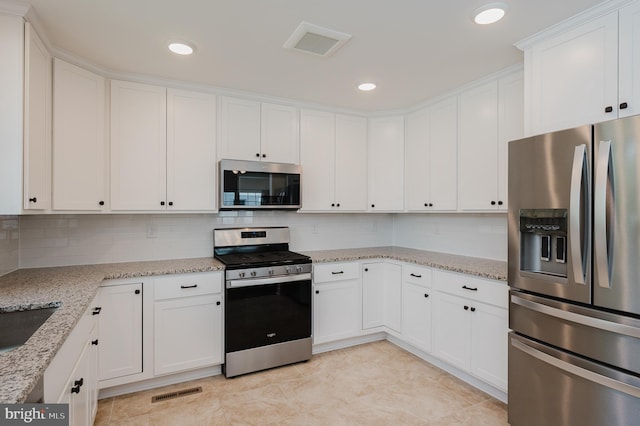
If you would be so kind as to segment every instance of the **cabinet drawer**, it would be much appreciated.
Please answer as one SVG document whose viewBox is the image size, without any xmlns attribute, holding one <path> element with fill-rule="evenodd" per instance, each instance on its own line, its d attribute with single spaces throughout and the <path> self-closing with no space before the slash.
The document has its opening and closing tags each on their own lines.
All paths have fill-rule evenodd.
<svg viewBox="0 0 640 426">
<path fill-rule="evenodd" d="M 412 265 L 403 264 L 402 266 L 403 282 L 407 282 L 422 286 L 424 287 L 431 288 L 432 284 L 432 272 L 430 268 Z"/>
<path fill-rule="evenodd" d="M 154 300 L 159 300 L 184 297 L 195 296 L 209 294 L 220 293 L 222 289 L 222 272 L 209 273 L 185 274 L 156 278 L 154 288 Z"/>
<path fill-rule="evenodd" d="M 350 262 L 348 263 L 327 263 L 318 265 L 314 265 L 313 271 L 314 283 L 332 282 L 358 278 L 359 274 L 359 264 L 354 262 Z"/>
<path fill-rule="evenodd" d="M 508 307 L 508 285 L 495 281 L 462 274 L 433 270 L 433 280 L 435 288 L 439 291 L 506 308 Z"/>
</svg>

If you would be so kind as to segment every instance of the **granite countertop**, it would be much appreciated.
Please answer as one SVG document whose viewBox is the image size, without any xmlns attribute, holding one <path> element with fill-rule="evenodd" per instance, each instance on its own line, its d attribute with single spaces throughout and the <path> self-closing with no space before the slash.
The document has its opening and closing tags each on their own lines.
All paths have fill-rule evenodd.
<svg viewBox="0 0 640 426">
<path fill-rule="evenodd" d="M 457 272 L 500 281 L 507 281 L 507 262 L 488 259 L 478 258 L 407 248 L 389 246 L 385 247 L 308 251 L 303 253 L 311 257 L 313 261 L 319 263 L 323 262 L 350 261 L 379 258 L 389 259 Z"/>
<path fill-rule="evenodd" d="M 223 270 L 223 265 L 212 257 L 163 261 L 152 261 L 94 265 L 43 268 L 19 270 L 0 277 L 0 312 L 7 312 L 61 305 L 50 318 L 38 329 L 24 345 L 0 354 L 0 403 L 18 403 L 24 401 L 42 376 L 47 367 L 97 293 L 98 288 L 104 279 L 130 278 L 157 275 L 190 273 Z"/>
<path fill-rule="evenodd" d="M 206 258 L 121 263 L 96 265 L 57 267 L 19 270 L 4 276 L 0 277 L 0 312 L 6 312 L 54 306 L 60 306 L 53 314 L 31 337 L 24 345 L 0 355 L 0 403 L 14 403 L 24 401 L 42 376 L 47 367 L 97 293 L 98 288 L 103 280 L 161 275 L 215 271 L 224 269 L 223 264 L 210 257 Z M 375 247 L 368 248 L 310 251 L 304 252 L 316 263 L 384 258 L 473 275 L 507 282 L 507 262 L 398 247 Z"/>
</svg>

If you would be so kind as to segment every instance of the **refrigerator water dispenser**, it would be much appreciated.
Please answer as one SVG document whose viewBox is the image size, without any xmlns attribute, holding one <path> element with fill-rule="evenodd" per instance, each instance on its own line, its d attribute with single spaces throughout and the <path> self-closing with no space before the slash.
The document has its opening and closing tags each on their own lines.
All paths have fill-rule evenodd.
<svg viewBox="0 0 640 426">
<path fill-rule="evenodd" d="M 531 272 L 567 278 L 566 256 L 567 244 L 567 209 L 521 209 L 520 214 L 521 271 Z"/>
</svg>

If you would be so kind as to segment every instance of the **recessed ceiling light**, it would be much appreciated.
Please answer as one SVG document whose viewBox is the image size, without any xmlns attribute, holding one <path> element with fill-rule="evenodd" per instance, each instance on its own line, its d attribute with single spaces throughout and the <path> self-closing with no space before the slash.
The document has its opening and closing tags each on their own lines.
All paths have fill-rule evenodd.
<svg viewBox="0 0 640 426">
<path fill-rule="evenodd" d="M 195 48 L 191 45 L 184 42 L 172 42 L 168 44 L 168 46 L 169 50 L 177 54 L 184 55 L 189 55 L 193 53 Z"/>
<path fill-rule="evenodd" d="M 474 11 L 473 16 L 474 22 L 481 25 L 485 25 L 494 23 L 498 21 L 503 18 L 506 13 L 508 6 L 504 3 L 489 3 L 479 8 Z"/>
<path fill-rule="evenodd" d="M 372 83 L 363 83 L 358 85 L 358 89 L 362 91 L 371 91 L 375 89 L 376 88 L 376 84 Z"/>
</svg>

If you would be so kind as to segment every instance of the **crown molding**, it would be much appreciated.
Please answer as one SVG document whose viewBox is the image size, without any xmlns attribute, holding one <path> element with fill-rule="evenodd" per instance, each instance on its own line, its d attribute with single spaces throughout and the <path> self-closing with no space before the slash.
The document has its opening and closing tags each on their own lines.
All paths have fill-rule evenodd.
<svg viewBox="0 0 640 426">
<path fill-rule="evenodd" d="M 18 16 L 25 17 L 32 6 L 28 3 L 23 1 L 17 0 L 0 0 L 0 13 L 8 14 Z"/>
<path fill-rule="evenodd" d="M 584 24 L 607 14 L 618 10 L 626 5 L 639 1 L 637 0 L 609 0 L 597 5 L 538 32 L 515 43 L 514 46 L 523 51 L 544 40 L 550 38 L 577 26 Z"/>
</svg>

